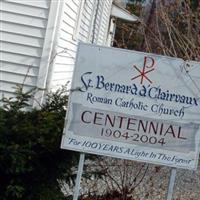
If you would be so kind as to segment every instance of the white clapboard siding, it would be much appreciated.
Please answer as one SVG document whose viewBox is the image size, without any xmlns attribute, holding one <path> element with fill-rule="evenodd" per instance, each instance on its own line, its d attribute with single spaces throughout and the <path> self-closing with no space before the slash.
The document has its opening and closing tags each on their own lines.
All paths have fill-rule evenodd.
<svg viewBox="0 0 200 200">
<path fill-rule="evenodd" d="M 51 1 L 49 0 L 7 0 L 5 1 L 18 4 L 21 4 L 23 6 L 27 5 L 25 6 L 36 7 L 46 9 L 48 9 Z"/>
<path fill-rule="evenodd" d="M 40 61 L 40 59 L 38 58 L 27 56 L 21 55 L 17 53 L 1 52 L 1 61 L 3 61 L 15 64 L 24 65 L 28 67 L 29 66 L 39 67 Z"/>
<path fill-rule="evenodd" d="M 55 90 L 61 87 L 61 86 L 68 85 L 68 87 L 71 86 L 71 80 L 73 75 L 73 71 L 69 72 L 71 71 L 67 71 L 64 76 L 63 75 L 61 79 L 60 73 L 54 73 L 54 80 L 53 84 L 54 86 L 53 90 Z"/>
<path fill-rule="evenodd" d="M 74 58 L 73 58 L 69 56 L 57 55 L 56 58 L 56 63 L 61 64 L 65 64 L 66 66 L 69 65 L 74 65 Z M 67 67 L 66 70 L 67 72 Z"/>
<path fill-rule="evenodd" d="M 0 71 L 0 96 L 10 97 L 15 94 L 15 88 L 14 88 L 16 84 L 23 84 L 23 86 L 26 90 L 33 88 L 37 85 L 38 80 L 38 76 L 43 48 L 46 31 L 48 20 L 49 8 L 51 1 L 49 0 L 4 0 L 0 2 L 0 16 L 1 14 L 0 23 L 0 38 L 1 54 L 0 58 L 1 62 Z"/>
<path fill-rule="evenodd" d="M 94 37 L 93 41 L 98 44 L 98 40 L 99 32 L 101 24 L 101 21 L 103 13 L 103 7 L 105 3 L 105 1 L 98 1 L 97 8 L 97 15 L 96 13 L 94 24 L 95 22 L 94 27 L 94 33 L 95 33 L 93 37 Z"/>
<path fill-rule="evenodd" d="M 64 6 L 64 14 L 67 15 L 69 15 L 71 18 L 72 19 L 75 21 L 76 21 L 78 6 L 75 4 L 74 4 L 72 0 L 67 0 L 69 1 L 65 1 Z M 64 15 L 62 16 L 63 18 L 64 16 Z M 63 21 L 65 21 L 64 18 Z"/>
<path fill-rule="evenodd" d="M 67 31 L 69 34 L 73 35 L 74 31 L 74 27 L 71 26 L 67 21 L 63 21 L 62 25 L 62 29 Z"/>
<path fill-rule="evenodd" d="M 60 85 L 65 85 L 69 81 L 71 81 L 74 66 L 77 47 L 78 41 L 88 42 L 90 37 L 91 32 L 91 28 L 92 22 L 94 18 L 94 14 L 95 4 L 96 0 L 65 0 L 63 8 L 63 14 L 61 18 L 60 28 L 59 29 L 58 37 L 56 49 L 57 54 L 53 68 L 53 71 L 51 83 L 53 88 Z M 82 11 L 80 10 L 83 3 Z M 67 50 L 63 53 L 63 49 Z M 80 14 L 81 11 L 81 16 Z"/>
<path fill-rule="evenodd" d="M 0 42 L 1 41 L 2 41 L 15 44 L 19 44 L 28 46 L 33 47 L 37 47 L 41 48 L 43 45 L 44 40 L 41 38 L 32 37 L 23 35 L 15 34 L 16 33 L 1 32 Z"/>
<path fill-rule="evenodd" d="M 59 80 L 60 78 L 60 74 L 63 74 L 63 78 L 67 77 L 65 78 L 71 78 L 72 74 L 73 71 L 62 71 L 58 72 L 55 72 L 54 74 L 55 78 L 54 76 L 55 80 Z"/>
<path fill-rule="evenodd" d="M 65 64 L 67 63 L 64 64 L 60 63 L 62 64 L 57 63 L 57 66 L 54 71 L 55 73 L 58 72 L 73 72 L 74 66 L 73 64 Z"/>
<path fill-rule="evenodd" d="M 58 51 L 59 53 L 59 48 L 67 50 L 68 50 L 71 51 L 66 53 L 74 52 L 76 55 L 77 46 L 77 42 L 71 41 L 70 42 L 69 38 L 65 37 L 60 37 L 60 41 L 61 39 L 62 43 L 61 42 L 58 46 L 57 44 Z"/>
<path fill-rule="evenodd" d="M 60 86 L 65 84 L 70 80 L 71 80 L 73 69 L 75 61 L 75 57 L 77 49 L 77 42 L 74 38 L 74 34 L 77 22 L 77 18 L 79 9 L 80 1 L 83 1 L 81 0 L 65 0 L 63 4 L 62 16 L 60 18 L 60 23 L 59 30 L 57 34 L 56 51 L 54 61 L 52 76 L 50 81 L 51 87 L 51 88 L 55 89 Z"/>
<path fill-rule="evenodd" d="M 73 44 L 72 44 L 69 42 L 64 43 L 69 45 L 67 45 L 67 48 L 66 48 L 59 46 L 57 48 L 57 53 L 58 51 L 57 55 L 65 56 L 70 57 L 74 59 L 75 59 L 76 54 L 76 50 L 75 52 L 76 48 L 74 51 L 74 47 Z"/>
<path fill-rule="evenodd" d="M 71 41 L 65 40 L 61 38 L 62 39 L 60 39 L 62 43 L 58 45 L 57 46 L 57 53 L 56 57 L 59 56 L 65 56 L 75 59 L 77 47 L 77 45 L 74 45 Z"/>
<path fill-rule="evenodd" d="M 7 42 L 0 41 L 2 42 L 0 42 L 1 46 L 1 50 L 4 52 L 16 53 L 16 52 L 20 55 L 29 56 L 33 57 L 40 58 L 42 52 L 42 48 L 40 47 L 35 47 L 29 46 L 18 44 Z"/>
<path fill-rule="evenodd" d="M 97 44 L 105 45 L 106 41 L 109 23 L 112 0 L 64 0 L 63 8 L 59 30 L 57 38 L 57 44 L 55 48 L 56 50 L 54 62 L 51 79 L 51 88 L 54 88 L 60 85 L 65 85 L 69 80 L 70 82 L 72 77 L 76 54 L 78 41 L 89 42 L 89 43 L 93 42 Z"/>
<path fill-rule="evenodd" d="M 39 28 L 27 25 L 27 26 L 22 24 L 22 25 L 20 24 L 10 23 L 2 21 L 0 21 L 0 31 L 5 32 L 6 32 L 22 35 L 33 37 L 42 38 L 44 38 L 45 34 L 45 32 L 46 30 L 42 28 Z"/>
<path fill-rule="evenodd" d="M 39 28 L 44 28 L 45 30 L 47 22 L 47 20 L 46 19 L 36 18 L 33 19 L 31 16 L 27 16 L 19 14 L 9 12 L 5 11 L 0 11 L 1 19 L 2 21 L 7 22 L 23 25 L 31 26 Z"/>
<path fill-rule="evenodd" d="M 14 73 L 5 72 L 1 71 L 1 79 L 3 82 L 7 82 L 12 83 L 21 84 L 25 83 L 26 85 L 32 86 L 34 87 L 35 86 L 37 81 L 37 77 L 33 78 L 35 77 L 31 77 L 29 76 L 25 77 L 24 75 L 19 75 L 19 74 L 12 72 Z M 25 82 L 24 81 L 25 79 Z"/>
<path fill-rule="evenodd" d="M 36 7 L 30 6 L 26 6 L 26 9 L 23 8 L 25 7 L 20 4 L 17 4 L 12 2 L 6 1 L 5 0 L 1 2 L 1 6 L 3 9 L 1 10 L 3 10 L 10 13 L 17 13 L 25 16 L 29 16 L 38 18 L 47 19 L 48 17 L 48 12 L 49 12 L 47 8 L 46 10 L 43 8 Z"/>
<path fill-rule="evenodd" d="M 109 0 L 103 0 L 105 1 L 101 1 L 101 4 L 99 9 L 100 9 L 98 13 L 98 15 L 100 19 L 96 24 L 95 28 L 96 27 L 98 31 L 96 43 L 102 45 L 104 45 L 106 42 L 108 30 L 110 15 L 111 6 L 112 2 Z"/>
<path fill-rule="evenodd" d="M 10 96 L 15 93 L 13 85 L 18 84 L 24 84 L 25 89 L 30 89 L 36 86 L 43 88 L 47 87 L 55 89 L 71 80 L 73 72 L 78 43 L 79 41 L 88 42 L 92 42 L 103 45 L 106 44 L 107 33 L 109 22 L 112 0 L 27 0 L 0 0 L 0 39 L 1 53 L 0 58 L 1 62 L 0 71 L 0 96 L 6 95 Z M 41 101 L 43 95 L 41 92 Z M 56 36 L 54 36 L 56 29 Z"/>
<path fill-rule="evenodd" d="M 3 82 L 1 86 L 1 88 L 2 90 L 11 94 L 11 93 L 15 93 L 16 91 L 17 86 L 16 83 L 7 82 Z M 23 86 L 23 91 L 26 92 L 30 91 L 30 90 L 34 88 L 31 86 L 29 86 L 25 84 Z"/>
<path fill-rule="evenodd" d="M 14 73 L 22 75 L 27 74 L 30 76 L 36 77 L 38 74 L 38 69 L 39 71 L 38 67 L 35 67 L 31 66 L 27 67 L 27 65 L 23 65 L 14 63 L 5 62 L 1 61 L 1 66 L 0 70 L 6 72 Z"/>
<path fill-rule="evenodd" d="M 94 18 L 95 16 L 96 4 L 96 0 L 85 0 L 85 3 L 83 9 L 82 15 L 80 20 L 81 20 L 79 33 L 79 37 L 81 41 L 85 42 L 89 42 L 91 34 L 93 23 Z"/>
<path fill-rule="evenodd" d="M 73 78 L 72 77 L 73 72 L 71 75 L 71 77 L 68 77 L 69 80 L 67 81 L 66 82 L 66 78 L 64 79 L 54 80 L 53 85 L 53 87 L 54 85 L 53 90 L 55 90 L 61 87 L 61 86 L 65 86 L 66 84 L 67 88 L 70 88 L 70 81 L 68 81 Z"/>
</svg>

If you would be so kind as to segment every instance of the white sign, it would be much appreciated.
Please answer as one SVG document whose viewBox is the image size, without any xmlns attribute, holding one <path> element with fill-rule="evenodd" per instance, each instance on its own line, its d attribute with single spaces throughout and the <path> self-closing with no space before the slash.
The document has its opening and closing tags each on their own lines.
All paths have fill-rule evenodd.
<svg viewBox="0 0 200 200">
<path fill-rule="evenodd" d="M 185 62 L 181 59 L 177 59 L 169 57 L 151 54 L 113 48 L 103 47 L 81 43 L 79 46 L 72 84 L 72 88 L 69 101 L 67 119 L 61 146 L 62 148 L 89 153 L 97 154 L 158 164 L 181 168 L 192 169 L 196 169 L 199 155 L 200 131 L 200 89 L 196 86 L 200 86 L 200 64 L 197 62 Z"/>
</svg>

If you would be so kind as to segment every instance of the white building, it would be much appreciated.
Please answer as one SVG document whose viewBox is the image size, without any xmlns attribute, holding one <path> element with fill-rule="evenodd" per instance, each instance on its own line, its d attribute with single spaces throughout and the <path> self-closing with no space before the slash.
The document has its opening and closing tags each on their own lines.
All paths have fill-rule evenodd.
<svg viewBox="0 0 200 200">
<path fill-rule="evenodd" d="M 40 89 L 34 96 L 40 103 L 43 99 L 45 89 L 56 88 L 67 83 L 71 79 L 73 71 L 76 52 L 78 42 L 80 41 L 102 45 L 109 45 L 111 44 L 115 26 L 113 19 L 117 17 L 132 21 L 138 20 L 135 16 L 131 15 L 123 8 L 113 3 L 113 0 L 0 0 L 0 71 L 0 99 L 3 97 L 10 97 L 14 96 L 16 84 L 23 84 L 24 92 L 36 87 Z M 32 100 L 32 104 L 37 103 Z"/>
</svg>

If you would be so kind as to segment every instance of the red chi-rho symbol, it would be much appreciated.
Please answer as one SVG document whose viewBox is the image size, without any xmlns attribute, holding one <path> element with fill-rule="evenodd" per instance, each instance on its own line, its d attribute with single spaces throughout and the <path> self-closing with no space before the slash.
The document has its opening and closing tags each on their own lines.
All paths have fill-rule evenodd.
<svg viewBox="0 0 200 200">
<path fill-rule="evenodd" d="M 145 79 L 151 83 L 153 82 L 148 78 L 147 74 L 154 70 L 155 70 L 154 63 L 155 65 L 155 60 L 151 57 L 145 56 L 144 58 L 144 62 L 142 70 L 141 70 L 135 65 L 132 66 L 139 72 L 139 75 L 136 76 L 130 79 L 133 80 L 139 78 L 140 78 L 140 84 L 143 84 L 144 79 Z"/>
</svg>

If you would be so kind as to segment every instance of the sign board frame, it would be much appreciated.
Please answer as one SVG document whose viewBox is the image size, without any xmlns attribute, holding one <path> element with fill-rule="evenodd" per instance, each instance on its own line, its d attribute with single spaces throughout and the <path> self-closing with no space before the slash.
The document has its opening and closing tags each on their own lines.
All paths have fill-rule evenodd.
<svg viewBox="0 0 200 200">
<path fill-rule="evenodd" d="M 199 109 L 199 98 L 195 87 L 190 88 L 188 81 L 189 79 L 184 67 L 185 62 L 181 59 L 140 52 L 119 49 L 88 44 L 80 43 L 78 49 L 76 62 L 74 71 L 64 134 L 62 138 L 61 148 L 66 149 L 83 152 L 126 159 L 179 168 L 192 169 L 196 169 L 198 164 L 200 133 L 199 127 L 200 121 L 196 116 L 200 114 Z M 131 142 L 127 140 L 118 140 L 118 136 L 122 137 L 122 133 L 125 129 L 131 132 L 138 131 L 139 141 Z M 168 146 L 162 145 L 162 137 L 153 136 L 149 137 L 158 125 L 160 135 L 164 135 L 168 140 Z M 148 134 L 146 137 L 139 131 L 139 128 Z M 117 134 L 116 138 L 107 135 Z M 150 138 L 155 144 L 149 144 Z M 165 111 L 165 104 L 169 109 Z M 171 114 L 166 114 L 163 112 L 171 112 Z M 113 128 L 117 127 L 116 133 Z M 96 132 L 102 134 L 100 137 Z M 148 144 L 144 143 L 147 139 Z M 169 80 L 165 86 L 166 80 Z M 179 87 L 176 88 L 176 82 Z M 108 123 L 110 127 L 106 127 Z M 161 129 L 165 131 L 161 133 Z M 166 77 L 166 74 L 171 77 Z M 185 135 L 190 132 L 190 135 Z M 104 133 L 105 135 L 101 138 Z"/>
</svg>

